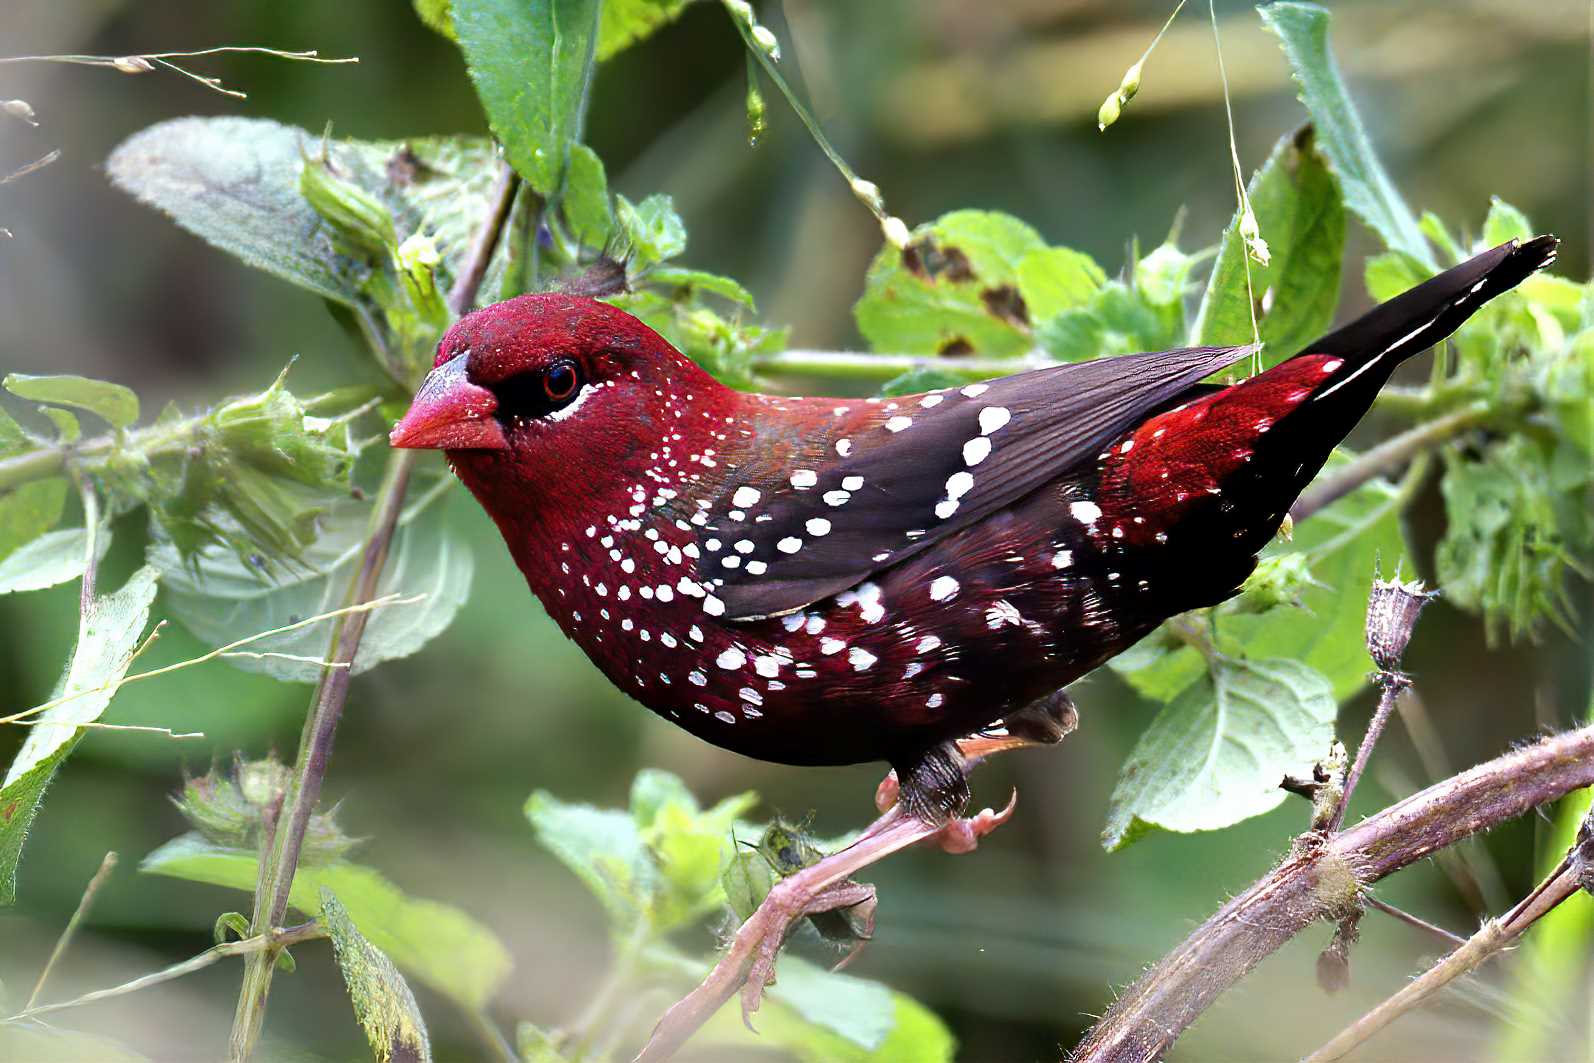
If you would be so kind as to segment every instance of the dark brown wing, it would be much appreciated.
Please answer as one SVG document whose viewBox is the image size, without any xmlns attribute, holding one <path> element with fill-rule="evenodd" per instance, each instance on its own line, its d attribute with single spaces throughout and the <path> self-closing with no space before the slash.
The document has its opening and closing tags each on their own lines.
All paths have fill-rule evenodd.
<svg viewBox="0 0 1594 1063">
<path fill-rule="evenodd" d="M 838 416 L 838 427 L 793 447 L 790 468 L 743 468 L 724 486 L 724 496 L 696 522 L 714 592 L 732 619 L 750 619 L 789 612 L 841 591 L 1033 491 L 1101 449 L 1155 409 L 1172 402 L 1204 378 L 1252 352 L 1250 347 L 1178 349 L 1057 366 L 870 406 L 864 418 Z"/>
</svg>

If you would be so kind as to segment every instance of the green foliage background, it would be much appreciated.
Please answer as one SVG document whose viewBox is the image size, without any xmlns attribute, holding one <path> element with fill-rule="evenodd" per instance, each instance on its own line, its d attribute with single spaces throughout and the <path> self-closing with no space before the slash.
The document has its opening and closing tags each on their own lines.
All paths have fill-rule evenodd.
<svg viewBox="0 0 1594 1063">
<path fill-rule="evenodd" d="M 361 867 L 334 860 L 299 881 L 295 905 L 336 895 L 339 956 L 367 957 L 360 978 L 386 979 L 372 945 L 406 969 L 439 1059 L 481 1050 L 453 997 L 475 1005 L 489 983 L 406 967 L 406 943 L 428 913 L 360 906 L 435 897 L 466 913 L 451 932 L 501 939 L 517 970 L 492 1003 L 497 1018 L 553 1024 L 578 1012 L 638 919 L 655 919 L 680 951 L 648 956 L 665 978 L 711 943 L 686 915 L 717 900 L 713 846 L 664 866 L 688 869 L 644 903 L 573 879 L 584 858 L 553 841 L 558 816 L 605 824 L 604 851 L 643 853 L 659 805 L 675 802 L 682 841 L 723 834 L 714 812 L 675 792 L 642 804 L 632 782 L 646 766 L 667 765 L 708 805 L 748 790 L 829 835 L 863 822 L 878 769 L 795 770 L 741 760 L 696 744 L 605 686 L 523 590 L 489 523 L 458 490 L 432 495 L 426 470 L 407 571 L 430 573 L 454 620 L 419 631 L 393 613 L 392 661 L 355 684 L 328 785 Z M 0 95 L 31 100 L 64 160 L 0 197 L 0 222 L 17 235 L 0 248 L 0 368 L 23 373 L 79 373 L 135 386 L 146 410 L 202 411 L 220 394 L 260 394 L 294 354 L 293 394 L 401 377 L 426 357 L 424 307 L 381 366 L 308 294 L 244 268 L 112 190 L 99 164 L 130 134 L 180 114 L 231 115 L 380 143 L 331 149 L 343 173 L 377 172 L 398 138 L 463 133 L 549 137 L 558 120 L 511 106 L 518 86 L 492 82 L 398 3 L 237 4 L 182 11 L 122 3 L 38 5 L 0 18 L 16 52 L 129 52 L 243 41 L 361 56 L 358 68 L 229 61 L 219 69 L 250 101 L 222 100 L 178 79 L 39 67 L 1 67 Z M 891 212 L 965 246 L 979 273 L 1016 287 L 1034 314 L 1033 342 L 1058 359 L 1181 342 L 1178 301 L 1195 266 L 1162 240 L 1181 206 L 1183 252 L 1218 243 L 1234 209 L 1222 109 L 1206 26 L 1186 17 L 1147 66 L 1146 87 L 1106 137 L 1094 132 L 1095 107 L 1162 20 L 1164 5 L 881 2 L 761 10 L 786 47 L 785 69 L 853 165 L 885 190 Z M 1308 590 L 1314 614 L 1224 615 L 1214 636 L 1244 642 L 1270 623 L 1268 655 L 1204 680 L 1191 648 L 1131 661 L 1076 687 L 1084 724 L 1060 750 L 1004 758 L 976 776 L 976 794 L 992 804 L 1020 786 L 1020 816 L 970 859 L 911 852 L 881 867 L 879 938 L 850 971 L 906 993 L 944 1019 L 968 1061 L 1049 1058 L 1108 996 L 1226 894 L 1264 869 L 1305 816 L 1296 804 L 1215 834 L 1156 833 L 1110 856 L 1097 835 L 1121 842 L 1164 811 L 1119 768 L 1158 751 L 1157 703 L 1196 698 L 1213 681 L 1253 707 L 1305 682 L 1268 656 L 1307 660 L 1348 697 L 1364 665 L 1341 637 L 1359 626 L 1357 602 Z M 1412 283 L 1441 260 L 1394 194 L 1478 238 L 1520 235 L 1509 203 L 1566 239 L 1559 274 L 1589 276 L 1587 14 L 1569 0 L 1522 13 L 1438 4 L 1336 4 L 1334 43 L 1389 173 L 1367 172 L 1352 130 L 1322 122 L 1315 143 L 1291 136 L 1303 116 L 1285 63 L 1248 4 L 1219 4 L 1242 158 L 1272 259 L 1280 311 L 1262 324 L 1280 350 Z M 927 354 L 961 338 L 983 355 L 1023 354 L 1032 338 L 951 284 L 932 289 L 896 267 L 875 226 L 771 92 L 769 127 L 756 150 L 745 145 L 743 48 L 718 4 L 662 5 L 657 36 L 606 61 L 593 84 L 584 139 L 604 162 L 616 208 L 590 193 L 591 154 L 571 155 L 571 235 L 594 243 L 618 224 L 649 235 L 639 265 L 672 258 L 742 283 L 713 290 L 730 329 L 653 290 L 629 297 L 633 312 L 692 340 L 711 369 L 743 384 L 750 352 L 863 347 Z M 166 796 L 235 749 L 293 754 L 307 689 L 219 664 L 126 689 L 107 719 L 206 732 L 186 745 L 135 733 L 92 733 L 71 756 L 34 823 L 18 907 L 0 911 L 8 1005 L 16 1006 L 106 847 L 126 856 L 51 995 L 101 987 L 200 951 L 253 876 L 252 854 L 187 830 Z M 1444 604 L 1426 615 L 1411 658 L 1444 757 L 1461 767 L 1542 726 L 1571 723 L 1587 706 L 1588 648 L 1549 625 L 1532 644 Z M 267 601 L 239 589 L 248 628 L 185 582 L 182 530 L 193 534 L 206 573 L 242 584 L 251 537 L 333 564 L 346 540 L 307 541 L 295 497 L 206 527 L 197 508 L 161 514 L 174 541 L 154 615 L 181 619 L 140 664 L 164 664 L 321 606 L 329 586 L 290 566 Z M 1383 996 L 1429 945 L 1402 926 L 1367 923 L 1350 991 L 1325 1002 L 1313 985 L 1310 933 L 1180 1043 L 1183 1058 L 1291 1053 Z M 1565 464 L 1502 441 L 1463 474 L 1417 498 L 1409 523 L 1417 571 L 1442 578 L 1457 605 L 1509 607 L 1543 580 L 1495 572 L 1479 559 L 1512 544 L 1512 520 L 1479 521 L 1443 540 L 1446 512 L 1510 513 L 1526 469 L 1566 475 Z M 78 1012 L 71 1023 L 164 1057 L 207 1054 L 225 1039 L 238 979 L 226 965 L 167 989 Z M 49 698 L 77 624 L 75 587 L 0 597 L 0 682 L 9 712 Z M 1474 893 L 1496 910 L 1533 878 L 1537 825 L 1499 830 L 1472 854 L 1473 885 L 1455 889 L 1443 863 L 1403 873 L 1386 895 L 1458 930 L 1472 926 Z M 365 1051 L 336 966 L 316 959 L 274 986 L 267 1048 L 337 1059 Z M 265 240 L 255 261 L 351 306 L 402 281 L 317 244 Z M 1480 1058 L 1488 1010 L 1413 1016 L 1383 1045 L 1447 1058 Z M 400 217 L 424 217 L 445 252 L 466 240 L 488 192 L 479 180 L 441 202 L 390 202 Z M 1433 762 L 1399 738 L 1383 748 L 1359 804 L 1372 808 L 1432 778 Z M 768 1039 L 823 1052 L 803 1036 L 802 993 L 816 978 L 788 957 Z M 101 592 L 119 587 L 142 562 L 143 512 L 116 519 Z M 1375 547 L 1400 543 L 1392 521 L 1312 575 L 1333 585 L 1362 578 Z M 65 481 L 44 480 L 8 518 L 52 526 L 69 501 Z M 1245 304 L 1200 306 L 1202 338 L 1238 340 L 1250 329 Z M 346 437 L 296 440 L 330 469 L 355 460 Z M 4 126 L 0 171 L 30 158 L 38 136 Z M 717 283 L 669 263 L 653 275 L 675 292 Z M 1346 275 L 1325 280 L 1311 256 L 1344 241 Z M 254 408 L 201 427 L 245 443 Z M 1333 520 L 1385 519 L 1373 487 Z M 1280 552 L 1307 551 L 1340 529 L 1326 516 Z M 111 424 L 132 420 L 127 395 L 90 398 Z M 1318 735 L 1326 696 L 1314 688 L 1294 698 Z M 191 488 L 225 505 L 237 468 Z M 558 187 L 560 166 L 526 158 L 540 192 Z M 1366 696 L 1340 711 L 1339 734 L 1359 734 Z M 1572 583 L 1571 628 L 1589 617 L 1588 584 Z M 247 202 L 217 220 L 231 240 L 248 227 Z M 1501 319 L 1475 342 L 1548 325 Z M 935 331 L 899 308 L 937 298 Z M 495 27 L 468 24 L 463 44 L 490 50 Z M 1374 417 L 1355 441 L 1373 442 L 1401 425 Z M 410 141 L 426 163 L 446 172 L 459 160 Z M 1210 268 L 1233 273 L 1241 251 L 1227 240 Z M 598 52 L 634 32 L 605 22 Z M 1353 186 L 1340 210 L 1328 171 Z M 369 486 L 377 447 L 355 466 Z M 673 229 L 661 192 L 686 223 Z"/>
</svg>

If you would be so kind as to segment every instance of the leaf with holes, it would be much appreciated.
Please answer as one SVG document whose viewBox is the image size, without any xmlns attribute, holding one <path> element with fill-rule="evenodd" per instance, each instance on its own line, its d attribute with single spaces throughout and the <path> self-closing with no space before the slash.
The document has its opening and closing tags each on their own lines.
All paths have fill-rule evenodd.
<svg viewBox="0 0 1594 1063">
<path fill-rule="evenodd" d="M 1031 254 L 1050 250 L 1035 230 L 1015 217 L 995 212 L 964 210 L 950 213 L 916 229 L 906 250 L 884 245 L 869 267 L 865 292 L 853 309 L 859 328 L 874 350 L 891 353 L 1018 355 L 1032 347 L 1030 332 L 1031 315 L 1020 287 L 1020 267 Z M 1041 285 L 1036 274 L 1051 273 L 1040 260 L 1031 266 L 1031 290 L 1062 306 L 1085 281 Z"/>
<path fill-rule="evenodd" d="M 1286 774 L 1305 775 L 1330 746 L 1337 707 L 1328 680 L 1307 665 L 1287 659 L 1245 660 L 1217 657 L 1209 672 L 1162 709 L 1132 751 L 1112 795 L 1102 841 L 1109 852 L 1120 848 L 1152 828 L 1186 832 L 1220 829 L 1275 808 L 1287 795 L 1278 785 Z"/>
<path fill-rule="evenodd" d="M 432 1057 L 427 1029 L 411 990 L 390 958 L 369 942 L 333 891 L 324 887 L 320 890 L 322 923 L 326 927 L 354 1012 L 379 1063 L 398 1061 L 429 1063 Z"/>
</svg>

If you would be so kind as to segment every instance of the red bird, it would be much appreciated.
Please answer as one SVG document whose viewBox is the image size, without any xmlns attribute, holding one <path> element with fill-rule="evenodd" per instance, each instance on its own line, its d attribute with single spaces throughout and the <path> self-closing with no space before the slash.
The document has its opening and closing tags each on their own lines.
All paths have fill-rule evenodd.
<svg viewBox="0 0 1594 1063">
<path fill-rule="evenodd" d="M 1044 700 L 1179 613 L 1235 595 L 1294 501 L 1403 360 L 1440 342 L 1480 307 L 1553 260 L 1557 241 L 1546 236 L 1490 250 L 1377 308 L 1260 375 L 1226 388 L 1199 383 L 1251 348 L 1200 348 L 1106 358 L 893 399 L 795 398 L 726 389 L 636 318 L 597 300 L 559 294 L 526 295 L 464 316 L 441 341 L 434 368 L 391 437 L 394 446 L 438 448 L 497 524 L 534 594 L 612 682 L 659 714 L 712 743 L 753 757 L 790 764 L 843 764 L 883 759 L 895 768 L 910 818 L 941 827 L 967 798 L 958 739 L 1007 726 L 1015 733 L 1055 716 L 1062 702 Z"/>
</svg>

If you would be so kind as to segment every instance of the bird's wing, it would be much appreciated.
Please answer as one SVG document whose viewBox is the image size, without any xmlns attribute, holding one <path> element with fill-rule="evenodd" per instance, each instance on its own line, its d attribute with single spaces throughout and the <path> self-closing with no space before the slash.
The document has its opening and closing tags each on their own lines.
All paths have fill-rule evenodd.
<svg viewBox="0 0 1594 1063">
<path fill-rule="evenodd" d="M 1197 382 L 1251 352 L 1251 347 L 1177 349 L 1045 368 L 979 384 L 882 401 L 806 400 L 803 410 L 824 415 L 818 430 L 781 441 L 782 400 L 771 398 L 748 449 L 761 455 L 732 469 L 719 492 L 694 518 L 710 584 L 731 620 L 784 614 L 846 589 L 1035 490 L 1108 444 L 1151 412 L 1189 391 Z"/>
</svg>

